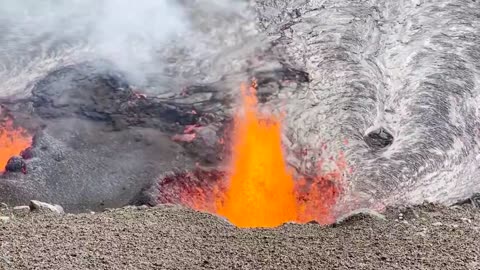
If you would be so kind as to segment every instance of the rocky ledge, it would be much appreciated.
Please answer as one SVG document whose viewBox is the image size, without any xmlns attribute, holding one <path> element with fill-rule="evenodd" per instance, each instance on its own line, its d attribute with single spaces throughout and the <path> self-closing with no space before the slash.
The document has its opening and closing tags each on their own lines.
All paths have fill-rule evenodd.
<svg viewBox="0 0 480 270">
<path fill-rule="evenodd" d="M 425 204 L 417 206 L 389 209 L 382 215 L 366 211 L 357 212 L 330 226 L 321 226 L 315 223 L 303 224 L 289 223 L 274 229 L 238 229 L 222 218 L 172 205 L 163 205 L 155 207 L 130 207 L 109 210 L 100 213 L 66 214 L 60 215 L 47 211 L 30 211 L 31 207 L 14 210 L 24 214 L 11 216 L 7 222 L 0 222 L 0 269 L 246 269 L 478 269 L 480 265 L 478 258 L 480 230 L 480 211 L 470 204 L 466 204 L 448 207 L 431 204 Z"/>
</svg>

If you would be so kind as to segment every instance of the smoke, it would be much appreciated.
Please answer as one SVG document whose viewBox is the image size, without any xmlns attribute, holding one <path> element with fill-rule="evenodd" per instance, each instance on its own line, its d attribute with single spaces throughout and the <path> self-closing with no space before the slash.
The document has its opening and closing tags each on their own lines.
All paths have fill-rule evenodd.
<svg viewBox="0 0 480 270">
<path fill-rule="evenodd" d="M 123 0 L 119 1 L 113 0 L 106 1 L 98 8 L 96 17 L 92 18 L 96 24 L 89 35 L 89 44 L 93 45 L 96 51 L 100 56 L 110 60 L 119 66 L 122 70 L 128 70 L 130 75 L 141 76 L 141 70 L 148 71 L 156 66 L 150 62 L 155 59 L 155 52 L 178 35 L 185 34 L 188 28 L 188 21 L 186 16 L 180 7 L 171 1 L 157 1 L 153 0 L 141 1 L 132 5 L 132 1 Z"/>
<path fill-rule="evenodd" d="M 32 81 L 45 75 L 46 72 L 60 65 L 93 59 L 105 59 L 127 74 L 130 80 L 139 84 L 144 83 L 150 74 L 158 73 L 164 66 L 166 48 L 195 47 L 203 51 L 211 49 L 219 44 L 210 44 L 207 37 L 205 27 L 199 24 L 198 20 L 214 22 L 216 15 L 230 13 L 241 14 L 246 2 L 230 0 L 226 1 L 210 0 L 186 1 L 162 0 L 144 0 L 140 1 L 118 0 L 73 0 L 69 1 L 53 0 L 38 1 L 34 0 L 14 1 L 0 0 L 0 72 L 0 78 L 5 82 L 0 84 L 1 95 L 16 94 L 20 91 L 27 91 Z M 224 27 L 220 24 L 210 23 L 209 27 Z"/>
</svg>

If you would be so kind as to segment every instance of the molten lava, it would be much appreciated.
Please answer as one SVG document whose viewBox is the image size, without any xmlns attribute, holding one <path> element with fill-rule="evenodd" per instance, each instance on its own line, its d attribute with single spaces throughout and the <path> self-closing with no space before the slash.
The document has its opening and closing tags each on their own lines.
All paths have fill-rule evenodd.
<svg viewBox="0 0 480 270">
<path fill-rule="evenodd" d="M 281 117 L 259 112 L 257 106 L 256 83 L 249 87 L 242 85 L 242 103 L 241 110 L 235 115 L 232 143 L 232 153 L 229 170 L 224 175 L 217 172 L 209 173 L 199 170 L 189 173 L 166 177 L 162 182 L 161 202 L 178 202 L 195 209 L 215 213 L 225 217 L 238 227 L 248 228 L 255 227 L 275 227 L 290 221 L 305 223 L 311 221 L 316 221 L 321 224 L 328 224 L 333 222 L 332 208 L 336 203 L 341 191 L 343 175 L 347 168 L 342 155 L 337 160 L 330 158 L 337 165 L 334 170 L 326 173 L 319 170 L 317 177 L 295 179 L 292 170 L 287 166 L 284 156 L 281 139 L 282 130 Z M 172 194 L 180 194 L 176 200 Z"/>
<path fill-rule="evenodd" d="M 297 206 L 294 188 L 295 184 L 292 174 L 287 168 L 282 150 L 281 139 L 281 122 L 278 117 L 262 115 L 257 111 L 257 100 L 254 87 L 247 88 L 242 84 L 242 103 L 243 113 L 236 116 L 234 122 L 233 152 L 231 170 L 228 182 L 228 186 L 223 198 L 219 198 L 217 202 L 217 214 L 227 217 L 231 222 L 240 227 L 272 227 L 297 219 Z"/>
<path fill-rule="evenodd" d="M 15 127 L 11 119 L 8 119 L 1 123 L 0 126 L 0 171 L 3 171 L 9 159 L 13 156 L 18 155 L 24 150 L 30 146 L 32 142 L 32 138 L 23 128 L 19 127 Z"/>
</svg>

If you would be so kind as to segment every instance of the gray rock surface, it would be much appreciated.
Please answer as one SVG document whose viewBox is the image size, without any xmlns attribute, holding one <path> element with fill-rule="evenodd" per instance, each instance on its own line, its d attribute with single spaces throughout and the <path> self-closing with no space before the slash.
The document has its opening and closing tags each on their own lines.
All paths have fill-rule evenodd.
<svg viewBox="0 0 480 270">
<path fill-rule="evenodd" d="M 431 205 L 424 205 L 406 209 L 389 209 L 386 213 L 386 221 L 368 216 L 335 226 L 322 227 L 316 224 L 286 224 L 274 229 L 238 229 L 214 216 L 174 206 L 165 206 L 144 210 L 132 209 L 119 209 L 103 213 L 60 216 L 37 214 L 12 220 L 5 224 L 0 224 L 0 269 L 240 269 L 440 269 L 479 269 L 478 246 L 480 212 L 470 207 L 453 209 Z M 398 213 L 404 213 L 405 220 L 397 222 Z M 408 211 L 417 211 L 418 217 L 407 215 Z M 473 223 L 463 222 L 462 218 L 472 219 Z"/>
<path fill-rule="evenodd" d="M 64 211 L 62 206 L 58 205 L 54 205 L 43 202 L 42 202 L 35 200 L 31 200 L 29 206 L 31 210 L 31 211 L 50 212 L 56 214 L 64 214 Z"/>
<path fill-rule="evenodd" d="M 5 223 L 6 223 L 10 221 L 10 217 L 6 216 L 0 216 L 0 222 Z"/>
<path fill-rule="evenodd" d="M 12 208 L 12 213 L 14 216 L 23 217 L 27 215 L 31 212 L 30 206 L 26 206 L 27 205 L 23 206 L 17 206 Z"/>
</svg>

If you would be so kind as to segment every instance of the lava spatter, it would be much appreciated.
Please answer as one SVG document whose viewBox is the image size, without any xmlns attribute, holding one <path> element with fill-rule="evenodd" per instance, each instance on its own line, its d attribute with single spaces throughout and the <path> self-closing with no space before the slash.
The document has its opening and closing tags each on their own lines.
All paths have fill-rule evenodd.
<svg viewBox="0 0 480 270">
<path fill-rule="evenodd" d="M 332 210 L 341 192 L 343 173 L 347 168 L 342 154 L 338 160 L 332 160 L 337 163 L 336 170 L 313 177 L 299 179 L 294 177 L 293 171 L 286 163 L 281 141 L 282 127 L 282 117 L 272 114 L 259 112 L 256 94 L 256 82 L 249 86 L 241 85 L 241 106 L 234 117 L 234 128 L 232 134 L 231 157 L 227 172 L 221 178 L 218 173 L 211 179 L 204 179 L 208 174 L 198 175 L 194 172 L 195 177 L 179 177 L 178 181 L 188 182 L 185 187 L 180 189 L 179 203 L 201 211 L 211 212 L 225 217 L 236 226 L 244 228 L 261 227 L 275 227 L 290 221 L 304 223 L 314 220 L 321 224 L 327 224 L 334 221 Z"/>
<path fill-rule="evenodd" d="M 217 214 L 227 217 L 231 222 L 240 227 L 270 227 L 277 226 L 285 222 L 297 219 L 297 209 L 294 188 L 294 181 L 292 172 L 288 170 L 282 151 L 281 138 L 281 122 L 278 117 L 271 115 L 261 115 L 257 109 L 257 100 L 255 92 L 255 85 L 248 87 L 242 84 L 242 111 L 235 116 L 230 174 L 227 180 L 227 189 L 223 197 L 217 199 Z"/>
</svg>

